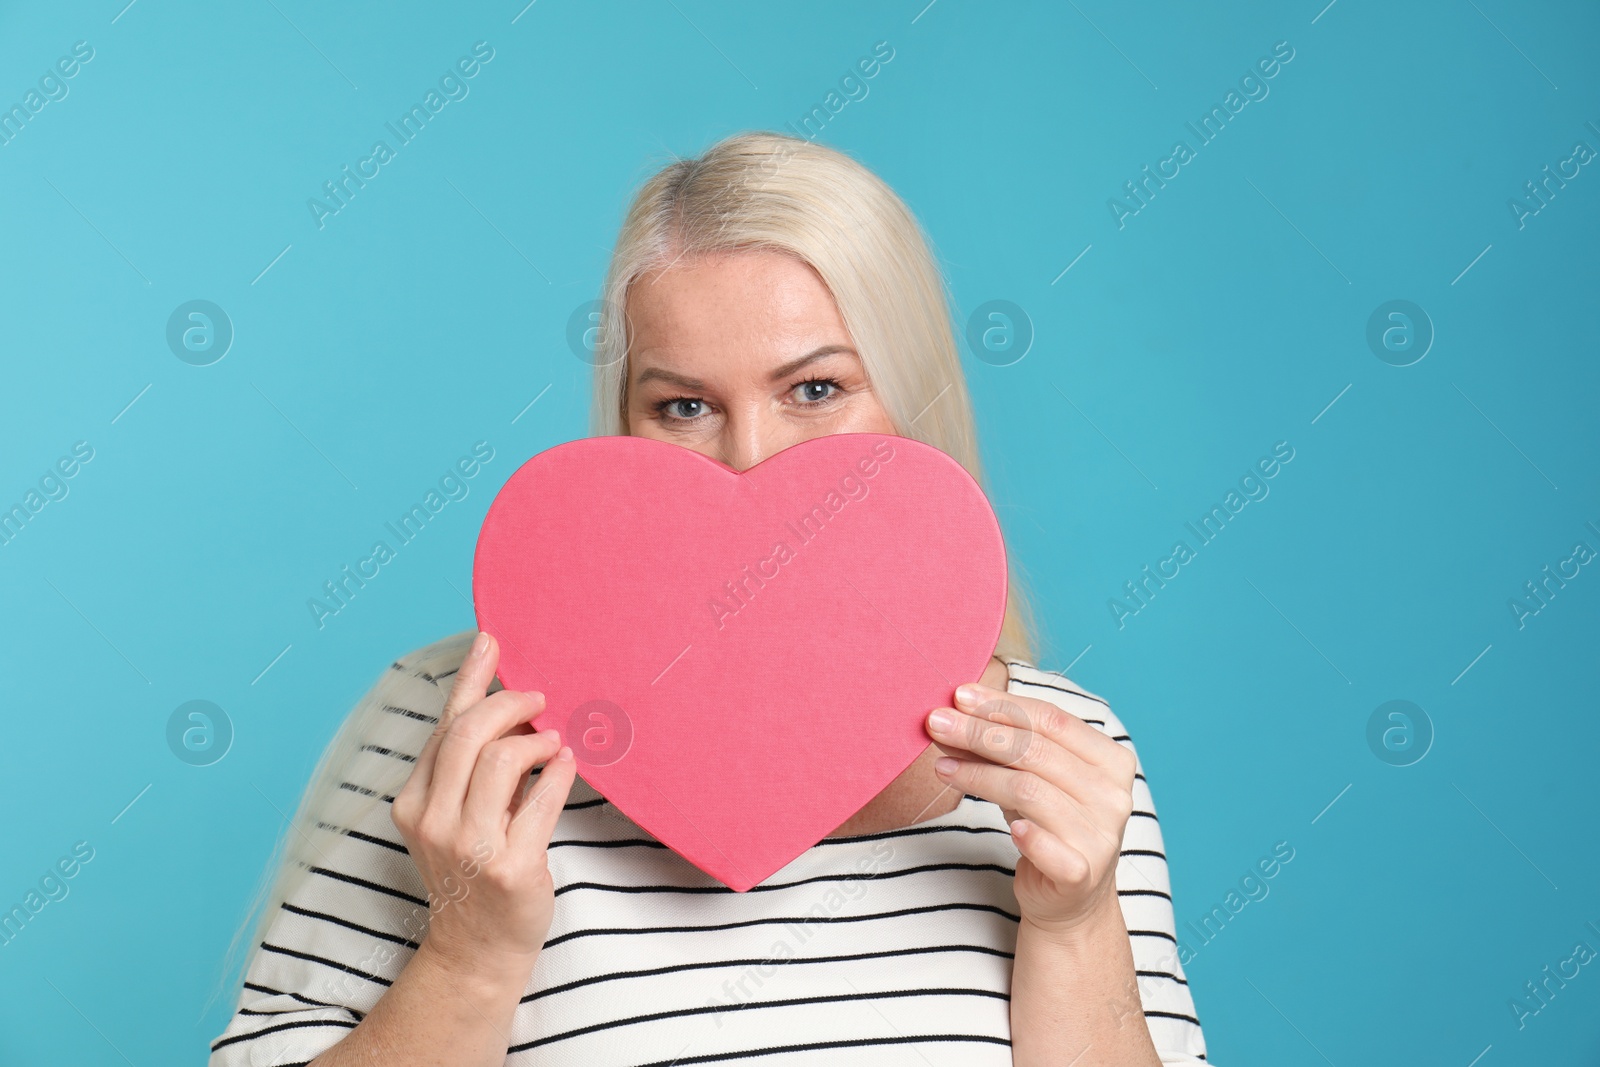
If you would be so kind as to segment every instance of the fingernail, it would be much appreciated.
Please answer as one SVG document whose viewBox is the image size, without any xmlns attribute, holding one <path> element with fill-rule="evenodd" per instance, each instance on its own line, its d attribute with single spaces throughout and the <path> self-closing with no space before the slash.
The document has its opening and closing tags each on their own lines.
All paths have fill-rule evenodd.
<svg viewBox="0 0 1600 1067">
<path fill-rule="evenodd" d="M 955 724 L 954 717 L 946 710 L 940 709 L 932 712 L 929 717 L 930 724 L 935 731 L 942 732 L 948 732 L 952 730 Z"/>
<path fill-rule="evenodd" d="M 569 760 L 575 759 L 571 748 L 567 746 L 563 746 L 558 753 L 558 758 Z"/>
<path fill-rule="evenodd" d="M 475 657 L 481 657 L 486 653 L 488 646 L 489 639 L 487 633 L 480 631 L 475 639 L 471 649 L 471 654 Z"/>
<path fill-rule="evenodd" d="M 959 704 L 969 708 L 974 708 L 981 702 L 982 694 L 980 687 L 971 683 L 960 686 L 956 691 L 956 699 Z"/>
<path fill-rule="evenodd" d="M 954 758 L 948 757 L 941 757 L 935 760 L 934 768 L 937 774 L 944 775 L 949 775 L 953 773 L 959 765 L 959 761 Z"/>
</svg>

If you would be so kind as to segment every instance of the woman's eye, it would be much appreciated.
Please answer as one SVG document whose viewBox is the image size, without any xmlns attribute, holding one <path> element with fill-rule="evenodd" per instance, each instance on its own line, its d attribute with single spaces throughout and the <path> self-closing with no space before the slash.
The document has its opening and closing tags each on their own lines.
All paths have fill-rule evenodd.
<svg viewBox="0 0 1600 1067">
<path fill-rule="evenodd" d="M 666 421 L 688 422 L 697 420 L 707 413 L 708 406 L 703 399 L 695 397 L 676 397 L 656 402 L 655 409 L 659 416 Z M 840 383 L 832 379 L 815 379 L 799 383 L 790 390 L 802 406 L 819 406 L 835 398 L 842 390 Z"/>
<path fill-rule="evenodd" d="M 686 420 L 691 420 L 703 414 L 704 401 L 696 398 L 678 398 L 665 402 L 662 408 L 669 417 Z"/>
<path fill-rule="evenodd" d="M 800 400 L 805 403 L 816 403 L 829 399 L 839 387 L 837 382 L 826 379 L 817 379 L 798 384 L 795 389 Z"/>
</svg>

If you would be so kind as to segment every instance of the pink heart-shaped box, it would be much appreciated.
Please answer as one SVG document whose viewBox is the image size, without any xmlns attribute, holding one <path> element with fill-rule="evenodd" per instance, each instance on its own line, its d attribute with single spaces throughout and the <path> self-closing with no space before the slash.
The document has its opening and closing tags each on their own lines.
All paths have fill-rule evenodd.
<svg viewBox="0 0 1600 1067">
<path fill-rule="evenodd" d="M 590 437 L 554 446 L 528 460 L 505 483 L 488 509 L 475 549 L 473 589 L 478 624 L 501 642 L 498 676 L 508 689 L 542 691 L 547 702 L 538 724 L 559 726 L 585 780 L 628 817 L 691 863 L 738 892 L 756 885 L 834 830 L 902 772 L 931 743 L 923 725 L 928 710 L 950 704 L 955 686 L 979 678 L 998 641 L 1006 600 L 1006 555 L 998 523 L 978 484 L 950 455 L 921 442 L 888 434 L 827 435 L 788 448 L 743 472 L 675 444 L 631 436 Z"/>
</svg>

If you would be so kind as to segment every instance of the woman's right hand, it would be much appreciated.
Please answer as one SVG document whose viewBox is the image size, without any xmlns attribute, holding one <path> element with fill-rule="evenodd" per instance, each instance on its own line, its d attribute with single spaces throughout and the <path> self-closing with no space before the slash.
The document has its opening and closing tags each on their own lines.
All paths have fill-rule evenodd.
<svg viewBox="0 0 1600 1067">
<path fill-rule="evenodd" d="M 535 731 L 529 722 L 545 707 L 542 693 L 505 690 L 486 695 L 498 665 L 498 643 L 480 631 L 459 670 L 439 722 L 418 757 L 415 768 L 392 804 L 392 816 L 428 891 L 431 920 L 421 947 L 455 974 L 502 977 L 520 992 L 546 939 L 554 911 L 554 887 L 547 860 L 547 845 L 575 778 L 575 760 L 554 729 Z M 533 765 L 547 761 L 536 779 L 528 779 Z"/>
</svg>

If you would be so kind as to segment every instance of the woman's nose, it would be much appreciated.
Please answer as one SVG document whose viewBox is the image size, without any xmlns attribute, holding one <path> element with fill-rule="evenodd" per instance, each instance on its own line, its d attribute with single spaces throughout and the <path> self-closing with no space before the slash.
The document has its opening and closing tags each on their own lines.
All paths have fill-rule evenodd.
<svg viewBox="0 0 1600 1067">
<path fill-rule="evenodd" d="M 742 439 L 725 445 L 719 458 L 730 467 L 738 471 L 743 472 L 758 464 L 763 457 L 759 446 Z"/>
<path fill-rule="evenodd" d="M 730 420 L 726 427 L 719 459 L 733 469 L 743 472 L 758 464 L 778 449 L 772 447 L 775 428 L 766 425 L 759 419 Z"/>
</svg>

